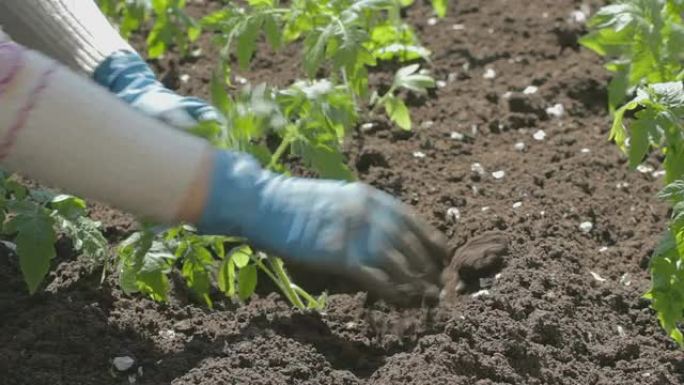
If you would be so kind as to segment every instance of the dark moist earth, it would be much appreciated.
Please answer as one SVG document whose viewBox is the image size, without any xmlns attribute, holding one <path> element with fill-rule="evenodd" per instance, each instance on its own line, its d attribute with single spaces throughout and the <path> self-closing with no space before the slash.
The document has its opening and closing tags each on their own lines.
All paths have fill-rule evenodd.
<svg viewBox="0 0 684 385">
<path fill-rule="evenodd" d="M 412 99 L 415 131 L 403 133 L 382 122 L 355 135 L 348 148 L 350 162 L 363 180 L 399 196 L 448 235 L 453 246 L 470 245 L 459 250 L 449 269 L 462 271 L 462 283 L 451 273 L 446 303 L 434 310 L 404 309 L 366 302 L 365 294 L 332 294 L 327 314 L 309 315 L 290 310 L 277 294 L 263 295 L 240 309 L 220 302 L 214 312 L 192 304 L 180 289 L 174 294 L 172 305 L 163 306 L 139 297 L 125 297 L 112 279 L 98 287 L 98 273 L 89 273 L 87 260 L 61 252 L 45 292 L 29 297 L 20 278 L 16 257 L 5 251 L 0 261 L 0 384 L 35 384 L 206 384 L 684 384 L 684 357 L 663 334 L 646 302 L 639 298 L 648 287 L 646 263 L 666 223 L 666 208 L 653 197 L 662 183 L 650 173 L 630 172 L 615 146 L 607 141 L 606 76 L 597 57 L 574 46 L 580 29 L 567 23 L 567 16 L 581 5 L 579 1 L 533 0 L 475 0 L 454 2 L 450 16 L 429 27 L 430 7 L 418 5 L 407 13 L 425 42 L 434 52 L 433 72 L 447 84 L 428 99 Z M 165 80 L 185 93 L 206 96 L 211 64 L 207 54 L 193 63 L 169 59 L 158 64 Z M 259 57 L 248 79 L 286 85 L 296 74 L 297 64 L 288 59 L 295 51 Z M 129 220 L 102 210 L 112 240 L 125 235 Z M 118 356 L 133 356 L 135 364 L 129 373 L 113 372 L 111 361 Z M 568 112 L 560 119 L 548 119 L 543 109 L 560 102 Z M 476 161 L 487 171 L 482 177 L 470 171 Z M 460 211 L 460 219 L 450 219 L 446 213 L 452 206 Z M 526 97 L 520 91 L 533 84 L 539 91 Z M 582 222 L 594 223 L 590 233 L 579 231 Z M 532 137 L 539 128 L 547 134 L 541 142 Z M 488 68 L 497 72 L 492 80 L 482 78 Z M 505 170 L 505 177 L 496 181 L 491 172 Z M 466 135 L 464 140 L 451 139 L 452 131 Z M 515 150 L 516 142 L 525 142 L 525 151 Z M 178 79 L 185 73 L 192 77 L 186 84 Z"/>
</svg>

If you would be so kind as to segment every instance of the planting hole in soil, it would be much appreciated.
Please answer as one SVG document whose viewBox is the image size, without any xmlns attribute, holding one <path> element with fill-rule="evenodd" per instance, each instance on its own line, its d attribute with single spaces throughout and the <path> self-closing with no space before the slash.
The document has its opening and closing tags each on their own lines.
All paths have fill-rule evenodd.
<svg viewBox="0 0 684 385">
<path fill-rule="evenodd" d="M 426 66 L 436 82 L 427 93 L 407 96 L 397 91 L 410 111 L 411 131 L 400 127 L 401 117 L 384 116 L 384 106 L 373 119 L 360 122 L 343 146 L 347 166 L 362 180 L 401 199 L 448 237 L 454 255 L 443 267 L 444 290 L 437 307 L 401 307 L 372 299 L 336 276 L 288 265 L 293 281 L 312 294 L 330 291 L 324 312 L 295 310 L 260 272 L 257 293 L 243 305 L 234 304 L 218 292 L 212 292 L 213 310 L 193 298 L 179 274 L 171 274 L 169 302 L 162 305 L 139 294 L 125 295 L 112 275 L 100 284 L 100 271 L 89 270 L 87 258 L 73 256 L 60 248 L 43 289 L 29 296 L 13 249 L 0 244 L 0 385 L 156 384 L 413 384 L 417 385 L 580 384 L 684 384 L 684 354 L 662 329 L 647 299 L 641 298 L 650 285 L 648 263 L 668 223 L 668 205 L 655 198 L 662 185 L 657 166 L 630 172 L 627 157 L 607 139 L 611 124 L 606 87 L 610 79 L 601 57 L 578 45 L 588 19 L 604 4 L 600 1 L 550 0 L 475 0 L 450 2 L 447 16 L 437 19 L 430 2 L 418 1 L 402 13 L 433 56 Z M 174 50 L 151 62 L 166 84 L 173 84 L 181 94 L 210 99 L 210 84 L 219 54 L 206 33 L 191 47 L 197 54 L 182 57 Z M 284 86 L 303 76 L 296 58 L 300 48 L 289 46 L 276 54 L 263 42 L 248 70 L 235 69 L 234 82 Z M 132 232 L 133 220 L 117 212 L 97 205 L 92 215 L 102 220 L 111 246 Z M 399 67 L 390 62 L 370 70 L 370 85 L 386 93 Z M 220 7 L 221 1 L 188 1 L 188 14 L 198 18 Z M 144 32 L 130 38 L 145 53 Z M 663 159 L 655 153 L 645 158 L 655 166 Z M 302 174 L 297 157 L 287 160 Z"/>
</svg>

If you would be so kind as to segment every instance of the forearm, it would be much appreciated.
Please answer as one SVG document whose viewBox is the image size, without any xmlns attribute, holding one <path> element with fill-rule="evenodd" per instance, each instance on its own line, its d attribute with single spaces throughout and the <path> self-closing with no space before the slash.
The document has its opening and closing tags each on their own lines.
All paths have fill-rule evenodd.
<svg viewBox="0 0 684 385">
<path fill-rule="evenodd" d="M 90 76 L 99 64 L 113 53 L 122 50 L 134 51 L 129 44 L 123 40 L 101 12 L 93 0 L 0 0 L 0 25 L 19 43 L 32 49 L 38 50 L 77 71 Z"/>
<path fill-rule="evenodd" d="M 108 203 L 119 208 L 159 222 L 196 221 L 203 208 L 214 150 L 204 141 L 182 132 L 171 130 L 156 120 L 142 115 L 91 81 L 78 75 L 40 54 L 6 42 L 0 50 L 0 162 L 3 167 L 78 195 Z"/>
</svg>

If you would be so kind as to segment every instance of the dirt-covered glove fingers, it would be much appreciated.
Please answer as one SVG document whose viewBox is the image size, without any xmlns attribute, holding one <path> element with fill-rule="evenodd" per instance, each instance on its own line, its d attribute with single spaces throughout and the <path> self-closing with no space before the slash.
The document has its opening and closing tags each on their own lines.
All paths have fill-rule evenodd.
<svg viewBox="0 0 684 385">
<path fill-rule="evenodd" d="M 403 218 L 406 224 L 407 229 L 417 236 L 426 250 L 429 256 L 440 270 L 449 262 L 450 256 L 450 250 L 447 242 L 447 238 L 439 231 L 422 219 L 412 213 L 407 209 L 404 214 Z"/>
<path fill-rule="evenodd" d="M 399 236 L 394 246 L 404 254 L 413 271 L 418 272 L 422 278 L 435 284 L 439 284 L 439 274 L 442 267 L 433 260 L 432 253 L 424 242 L 412 231 L 405 229 Z"/>
<path fill-rule="evenodd" d="M 397 200 L 388 194 L 378 190 L 374 190 L 374 199 L 377 204 L 383 207 L 383 209 L 394 214 L 393 219 L 401 228 L 401 234 L 408 234 L 403 242 L 409 246 L 412 252 L 412 256 L 416 257 L 416 261 L 421 260 L 427 265 L 436 265 L 436 269 L 440 269 L 448 262 L 449 252 L 446 237 L 422 219 L 408 206 Z M 426 255 L 432 262 L 425 261 Z M 417 242 L 413 239 L 414 235 L 418 240 Z"/>
</svg>

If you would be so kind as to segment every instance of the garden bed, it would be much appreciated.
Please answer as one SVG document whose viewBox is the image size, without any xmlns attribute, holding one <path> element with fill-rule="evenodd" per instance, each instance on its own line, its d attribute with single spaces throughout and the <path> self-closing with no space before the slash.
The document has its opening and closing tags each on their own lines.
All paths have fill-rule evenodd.
<svg viewBox="0 0 684 385">
<path fill-rule="evenodd" d="M 659 327 L 647 301 L 639 298 L 648 288 L 647 262 L 665 227 L 668 210 L 654 198 L 661 185 L 658 172 L 629 172 L 624 155 L 606 139 L 610 124 L 606 104 L 606 75 L 599 57 L 575 45 L 582 29 L 568 19 L 581 5 L 579 1 L 527 0 L 477 0 L 453 2 L 449 16 L 433 25 L 429 6 L 416 5 L 407 12 L 425 45 L 433 51 L 432 72 L 442 83 L 429 98 L 411 100 L 415 129 L 408 133 L 381 121 L 359 127 L 347 145 L 348 162 L 361 179 L 401 198 L 448 235 L 455 248 L 486 233 L 504 234 L 505 249 L 499 235 L 456 254 L 476 258 L 488 253 L 502 257 L 502 263 L 484 272 L 465 272 L 471 283 L 466 294 L 454 295 L 435 309 L 402 309 L 380 303 L 367 303 L 365 296 L 336 281 L 327 311 L 321 315 L 292 311 L 277 293 L 262 293 L 241 308 L 217 300 L 214 311 L 193 303 L 182 289 L 176 289 L 170 305 L 161 305 L 144 298 L 124 296 L 112 277 L 99 286 L 99 272 L 90 272 L 79 258 L 62 251 L 44 292 L 29 297 L 15 258 L 5 249 L 0 260 L 0 384 L 26 384 L 177 384 L 684 384 L 684 356 Z M 208 41 L 202 56 L 188 61 L 170 57 L 156 64 L 164 81 L 185 93 L 207 98 L 213 63 Z M 256 83 L 287 84 L 299 71 L 286 52 L 270 56 L 260 54 L 245 78 Z M 117 240 L 130 231 L 130 219 L 102 208 L 110 239 Z M 127 356 L 136 361 L 127 373 L 112 369 L 112 359 Z M 314 291 L 322 286 L 300 273 L 295 281 Z M 546 108 L 563 105 L 564 114 L 547 113 Z M 372 81 L 382 81 L 383 72 L 373 74 Z M 660 161 L 654 157 L 649 161 L 656 171 Z"/>
</svg>

